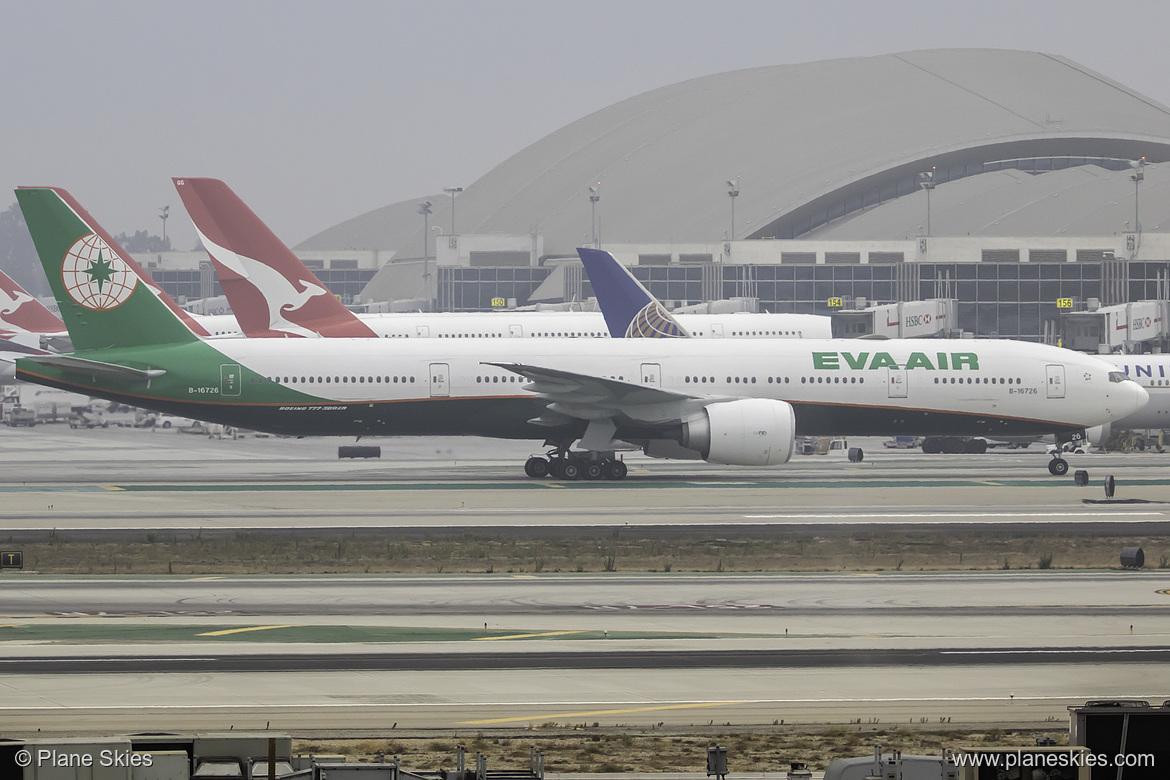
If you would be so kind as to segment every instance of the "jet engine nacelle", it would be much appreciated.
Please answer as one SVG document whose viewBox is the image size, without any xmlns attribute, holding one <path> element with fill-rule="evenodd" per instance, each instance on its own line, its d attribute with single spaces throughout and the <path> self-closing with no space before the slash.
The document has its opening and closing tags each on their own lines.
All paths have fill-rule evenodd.
<svg viewBox="0 0 1170 780">
<path fill-rule="evenodd" d="M 1091 444 L 1099 448 L 1103 447 L 1105 443 L 1110 437 L 1112 433 L 1112 423 L 1104 423 L 1103 425 L 1087 428 L 1085 432 L 1087 441 Z"/>
<path fill-rule="evenodd" d="M 768 399 L 743 399 L 707 405 L 702 414 L 684 422 L 681 446 L 699 452 L 705 461 L 729 465 L 766 466 L 786 463 L 794 453 L 795 415 L 792 406 L 786 402 Z"/>
</svg>

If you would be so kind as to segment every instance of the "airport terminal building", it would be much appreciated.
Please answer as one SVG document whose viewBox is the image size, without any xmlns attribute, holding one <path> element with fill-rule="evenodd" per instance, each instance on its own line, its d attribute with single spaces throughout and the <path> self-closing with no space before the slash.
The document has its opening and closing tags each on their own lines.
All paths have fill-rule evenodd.
<svg viewBox="0 0 1170 780">
<path fill-rule="evenodd" d="M 1170 109 L 1071 60 L 1039 52 L 969 49 L 921 51 L 734 71 L 663 87 L 594 112 L 534 143 L 466 187 L 374 210 L 322 232 L 294 249 L 349 303 L 459 311 L 585 301 L 592 293 L 575 257 L 575 246 L 596 245 L 611 250 L 662 300 L 680 304 L 740 297 L 761 310 L 824 314 L 892 302 L 941 298 L 955 301 L 955 332 L 1057 342 L 1067 313 L 1170 297 Z"/>
</svg>

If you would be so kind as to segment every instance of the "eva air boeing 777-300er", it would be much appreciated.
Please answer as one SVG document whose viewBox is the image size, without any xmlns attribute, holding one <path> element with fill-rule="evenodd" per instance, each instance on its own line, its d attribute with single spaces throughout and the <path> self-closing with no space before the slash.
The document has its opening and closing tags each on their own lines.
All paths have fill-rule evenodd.
<svg viewBox="0 0 1170 780">
<path fill-rule="evenodd" d="M 648 455 L 747 466 L 780 465 L 791 457 L 796 435 L 1018 435 L 1053 434 L 1067 439 L 1089 427 L 1128 415 L 1146 403 L 1148 393 L 1116 368 L 1092 356 L 1043 345 L 1004 341 L 939 340 L 871 341 L 792 339 L 372 339 L 368 338 L 206 339 L 196 336 L 109 245 L 63 190 L 22 187 L 16 194 L 72 340 L 74 353 L 19 358 L 15 367 L 19 379 L 202 420 L 281 434 L 377 436 L 467 435 L 543 441 L 550 452 L 527 460 L 528 475 L 621 479 L 627 468 L 615 453 L 642 448 Z M 650 305 L 628 316 L 645 320 L 643 331 L 654 331 L 657 311 Z"/>
</svg>

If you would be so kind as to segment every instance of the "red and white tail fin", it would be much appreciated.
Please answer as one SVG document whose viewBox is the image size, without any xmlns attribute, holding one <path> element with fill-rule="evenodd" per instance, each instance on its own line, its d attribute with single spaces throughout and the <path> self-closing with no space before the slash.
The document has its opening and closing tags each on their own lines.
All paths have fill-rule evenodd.
<svg viewBox="0 0 1170 780">
<path fill-rule="evenodd" d="M 211 178 L 174 178 L 173 182 L 212 261 L 224 292 L 245 335 L 251 337 L 317 336 L 332 337 L 376 337 L 375 333 L 343 305 L 226 184 Z"/>
<path fill-rule="evenodd" d="M 65 332 L 65 323 L 7 275 L 0 271 L 0 336 L 15 333 L 61 334 Z"/>
<path fill-rule="evenodd" d="M 116 252 L 123 262 L 130 267 L 153 294 L 157 297 L 197 336 L 205 337 L 211 334 L 185 310 L 180 307 L 150 276 L 108 232 L 65 190 L 58 188 L 51 188 L 83 221 L 90 225 L 97 236 Z"/>
</svg>

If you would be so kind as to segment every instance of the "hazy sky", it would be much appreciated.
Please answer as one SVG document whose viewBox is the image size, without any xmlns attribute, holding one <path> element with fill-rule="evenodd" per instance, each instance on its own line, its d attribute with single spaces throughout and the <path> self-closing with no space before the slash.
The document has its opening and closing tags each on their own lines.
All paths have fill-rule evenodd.
<svg viewBox="0 0 1170 780">
<path fill-rule="evenodd" d="M 469 184 L 513 154 L 574 119 L 633 95 L 690 78 L 741 68 L 933 48 L 982 47 L 1025 49 L 1063 55 L 1170 106 L 1170 2 L 900 0 L 783 2 L 758 0 L 485 0 L 373 1 L 117 0 L 86 2 L 0 0 L 0 188 L 0 210 L 9 206 L 15 185 L 65 186 L 111 232 L 160 231 L 159 207 L 171 205 L 168 233 L 177 249 L 193 248 L 196 236 L 169 179 L 173 176 L 222 177 L 289 245 L 379 206 Z"/>
</svg>

